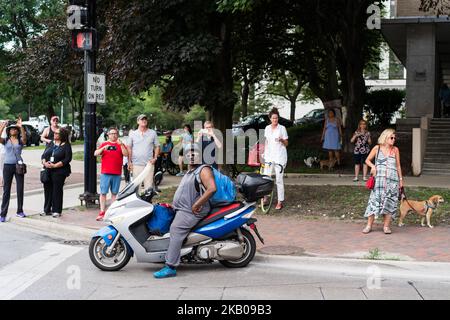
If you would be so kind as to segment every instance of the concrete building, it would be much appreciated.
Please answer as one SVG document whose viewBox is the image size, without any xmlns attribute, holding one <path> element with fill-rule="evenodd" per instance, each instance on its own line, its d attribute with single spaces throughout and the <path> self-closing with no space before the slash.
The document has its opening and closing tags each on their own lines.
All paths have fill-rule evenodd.
<svg viewBox="0 0 450 320">
<path fill-rule="evenodd" d="M 444 83 L 450 84 L 450 20 L 448 16 L 438 16 L 433 12 L 423 12 L 419 10 L 421 0 L 398 0 L 394 1 L 395 13 L 389 18 L 383 19 L 381 30 L 384 37 L 391 48 L 406 68 L 407 72 L 406 81 L 406 119 L 397 120 L 397 131 L 408 132 L 412 134 L 412 160 L 413 173 L 417 175 L 422 173 L 433 174 L 450 174 L 450 123 L 450 119 L 441 119 L 443 114 L 438 96 L 440 87 Z"/>
</svg>

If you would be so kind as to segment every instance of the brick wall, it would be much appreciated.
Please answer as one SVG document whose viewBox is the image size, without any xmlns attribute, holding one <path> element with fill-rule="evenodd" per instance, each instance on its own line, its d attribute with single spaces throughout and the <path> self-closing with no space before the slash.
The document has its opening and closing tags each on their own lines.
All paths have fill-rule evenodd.
<svg viewBox="0 0 450 320">
<path fill-rule="evenodd" d="M 431 12 L 426 13 L 419 10 L 421 0 L 396 0 L 397 2 L 397 17 L 419 16 L 431 15 L 435 15 Z"/>
</svg>

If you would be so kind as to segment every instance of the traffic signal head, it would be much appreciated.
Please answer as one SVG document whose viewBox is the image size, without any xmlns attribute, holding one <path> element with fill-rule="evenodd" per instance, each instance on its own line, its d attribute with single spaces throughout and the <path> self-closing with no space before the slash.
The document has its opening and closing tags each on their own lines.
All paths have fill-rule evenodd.
<svg viewBox="0 0 450 320">
<path fill-rule="evenodd" d="M 68 29 L 72 30 L 72 48 L 76 50 L 82 51 L 87 50 L 94 50 L 96 35 L 95 31 L 92 27 L 92 20 L 91 13 L 92 11 L 90 5 L 91 3 L 87 0 L 70 0 L 67 9 L 67 25 Z"/>
<path fill-rule="evenodd" d="M 94 38 L 93 34 L 94 32 L 90 30 L 75 30 L 73 31 L 72 32 L 72 48 L 79 51 L 89 50 L 93 50 L 94 48 Z"/>
</svg>

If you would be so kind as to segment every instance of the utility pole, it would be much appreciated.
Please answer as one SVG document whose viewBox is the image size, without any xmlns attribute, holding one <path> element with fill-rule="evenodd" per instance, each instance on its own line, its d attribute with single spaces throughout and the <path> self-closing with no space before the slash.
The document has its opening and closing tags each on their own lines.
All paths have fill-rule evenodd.
<svg viewBox="0 0 450 320">
<path fill-rule="evenodd" d="M 85 96 L 88 91 L 88 74 L 96 72 L 96 52 L 97 48 L 96 19 L 96 0 L 69 0 L 70 5 L 67 11 L 69 15 L 67 23 L 68 27 L 72 30 L 72 47 L 78 51 L 84 51 L 84 76 Z M 84 119 L 85 119 L 84 162 L 84 193 L 79 196 L 80 202 L 84 201 L 86 206 L 95 206 L 99 199 L 97 191 L 97 171 L 96 160 L 94 156 L 94 152 L 96 148 L 96 103 L 89 102 L 85 97 Z"/>
</svg>

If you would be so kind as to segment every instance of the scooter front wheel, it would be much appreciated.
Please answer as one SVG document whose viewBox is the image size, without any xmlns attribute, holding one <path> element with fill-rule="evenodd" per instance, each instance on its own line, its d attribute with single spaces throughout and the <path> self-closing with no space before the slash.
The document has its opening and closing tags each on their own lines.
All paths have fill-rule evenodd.
<svg viewBox="0 0 450 320">
<path fill-rule="evenodd" d="M 241 268 L 247 266 L 251 261 L 253 259 L 256 252 L 256 242 L 252 234 L 247 229 L 241 228 L 242 233 L 244 242 L 244 252 L 243 256 L 239 259 L 235 260 L 219 260 L 220 263 L 226 267 L 231 268 Z M 237 240 L 239 239 L 234 239 Z"/>
<path fill-rule="evenodd" d="M 100 269 L 104 271 L 117 271 L 121 269 L 126 265 L 127 265 L 131 257 L 131 253 L 128 247 L 125 242 L 122 238 L 119 239 L 109 254 L 107 251 L 108 247 L 102 237 L 95 237 L 90 241 L 89 252 L 90 258 L 94 265 Z"/>
</svg>

